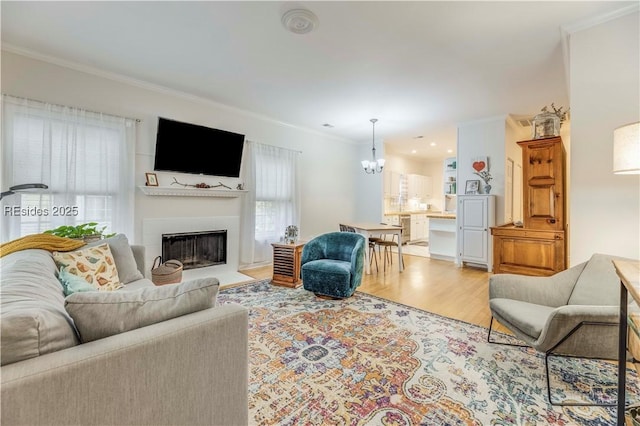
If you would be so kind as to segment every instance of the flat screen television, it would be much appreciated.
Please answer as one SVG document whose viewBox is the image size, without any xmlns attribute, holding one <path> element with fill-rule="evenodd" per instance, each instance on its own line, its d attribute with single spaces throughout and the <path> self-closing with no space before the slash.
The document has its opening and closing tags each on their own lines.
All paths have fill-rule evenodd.
<svg viewBox="0 0 640 426">
<path fill-rule="evenodd" d="M 245 135 L 199 125 L 159 117 L 156 141 L 154 170 L 229 177 L 239 177 L 244 143 Z"/>
</svg>

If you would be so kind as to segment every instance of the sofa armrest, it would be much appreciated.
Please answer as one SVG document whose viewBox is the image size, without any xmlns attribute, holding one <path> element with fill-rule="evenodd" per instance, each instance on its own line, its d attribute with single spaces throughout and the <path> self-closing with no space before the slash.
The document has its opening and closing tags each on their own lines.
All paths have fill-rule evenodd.
<svg viewBox="0 0 640 426">
<path fill-rule="evenodd" d="M 145 256 L 145 247 L 141 245 L 130 245 L 137 265 L 138 271 L 140 271 L 144 277 L 146 275 Z"/>
<path fill-rule="evenodd" d="M 1 367 L 1 424 L 21 424 L 144 425 L 174 424 L 207 425 L 239 425 L 248 423 L 248 310 L 237 304 L 225 304 L 131 331 Z"/>
</svg>

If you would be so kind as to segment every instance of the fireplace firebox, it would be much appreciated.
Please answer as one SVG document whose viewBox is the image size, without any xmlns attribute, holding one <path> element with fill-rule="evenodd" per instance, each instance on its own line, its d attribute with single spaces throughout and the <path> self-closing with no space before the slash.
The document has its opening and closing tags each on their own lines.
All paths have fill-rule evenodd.
<svg viewBox="0 0 640 426">
<path fill-rule="evenodd" d="M 181 261 L 185 270 L 225 264 L 227 260 L 227 230 L 211 230 L 207 231 L 162 234 L 162 257 L 164 261 L 171 259 L 176 259 Z"/>
</svg>

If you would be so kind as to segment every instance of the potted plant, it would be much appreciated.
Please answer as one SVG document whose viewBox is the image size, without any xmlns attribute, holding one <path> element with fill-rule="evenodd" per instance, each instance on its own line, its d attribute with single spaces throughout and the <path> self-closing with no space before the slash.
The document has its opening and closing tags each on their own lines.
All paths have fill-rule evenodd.
<svg viewBox="0 0 640 426">
<path fill-rule="evenodd" d="M 89 242 L 112 236 L 116 234 L 104 234 L 105 226 L 99 229 L 97 228 L 98 224 L 97 222 L 89 222 L 84 224 L 74 225 L 63 225 L 51 230 L 44 231 L 44 233 L 74 239 L 84 240 L 85 242 Z"/>
</svg>

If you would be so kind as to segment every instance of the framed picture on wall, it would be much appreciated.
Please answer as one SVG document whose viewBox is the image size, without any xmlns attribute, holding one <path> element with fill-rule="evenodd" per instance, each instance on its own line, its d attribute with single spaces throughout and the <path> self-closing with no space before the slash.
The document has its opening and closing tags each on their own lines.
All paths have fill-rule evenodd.
<svg viewBox="0 0 640 426">
<path fill-rule="evenodd" d="M 465 194 L 468 195 L 477 195 L 479 192 L 480 181 L 478 180 L 468 180 L 466 181 L 465 190 Z"/>
<path fill-rule="evenodd" d="M 145 173 L 146 179 L 146 186 L 158 186 L 158 184 L 157 175 L 154 173 Z"/>
<path fill-rule="evenodd" d="M 483 171 L 488 171 L 488 157 L 484 156 L 486 157 L 476 157 L 472 159 L 471 163 L 474 173 L 479 173 Z"/>
</svg>

